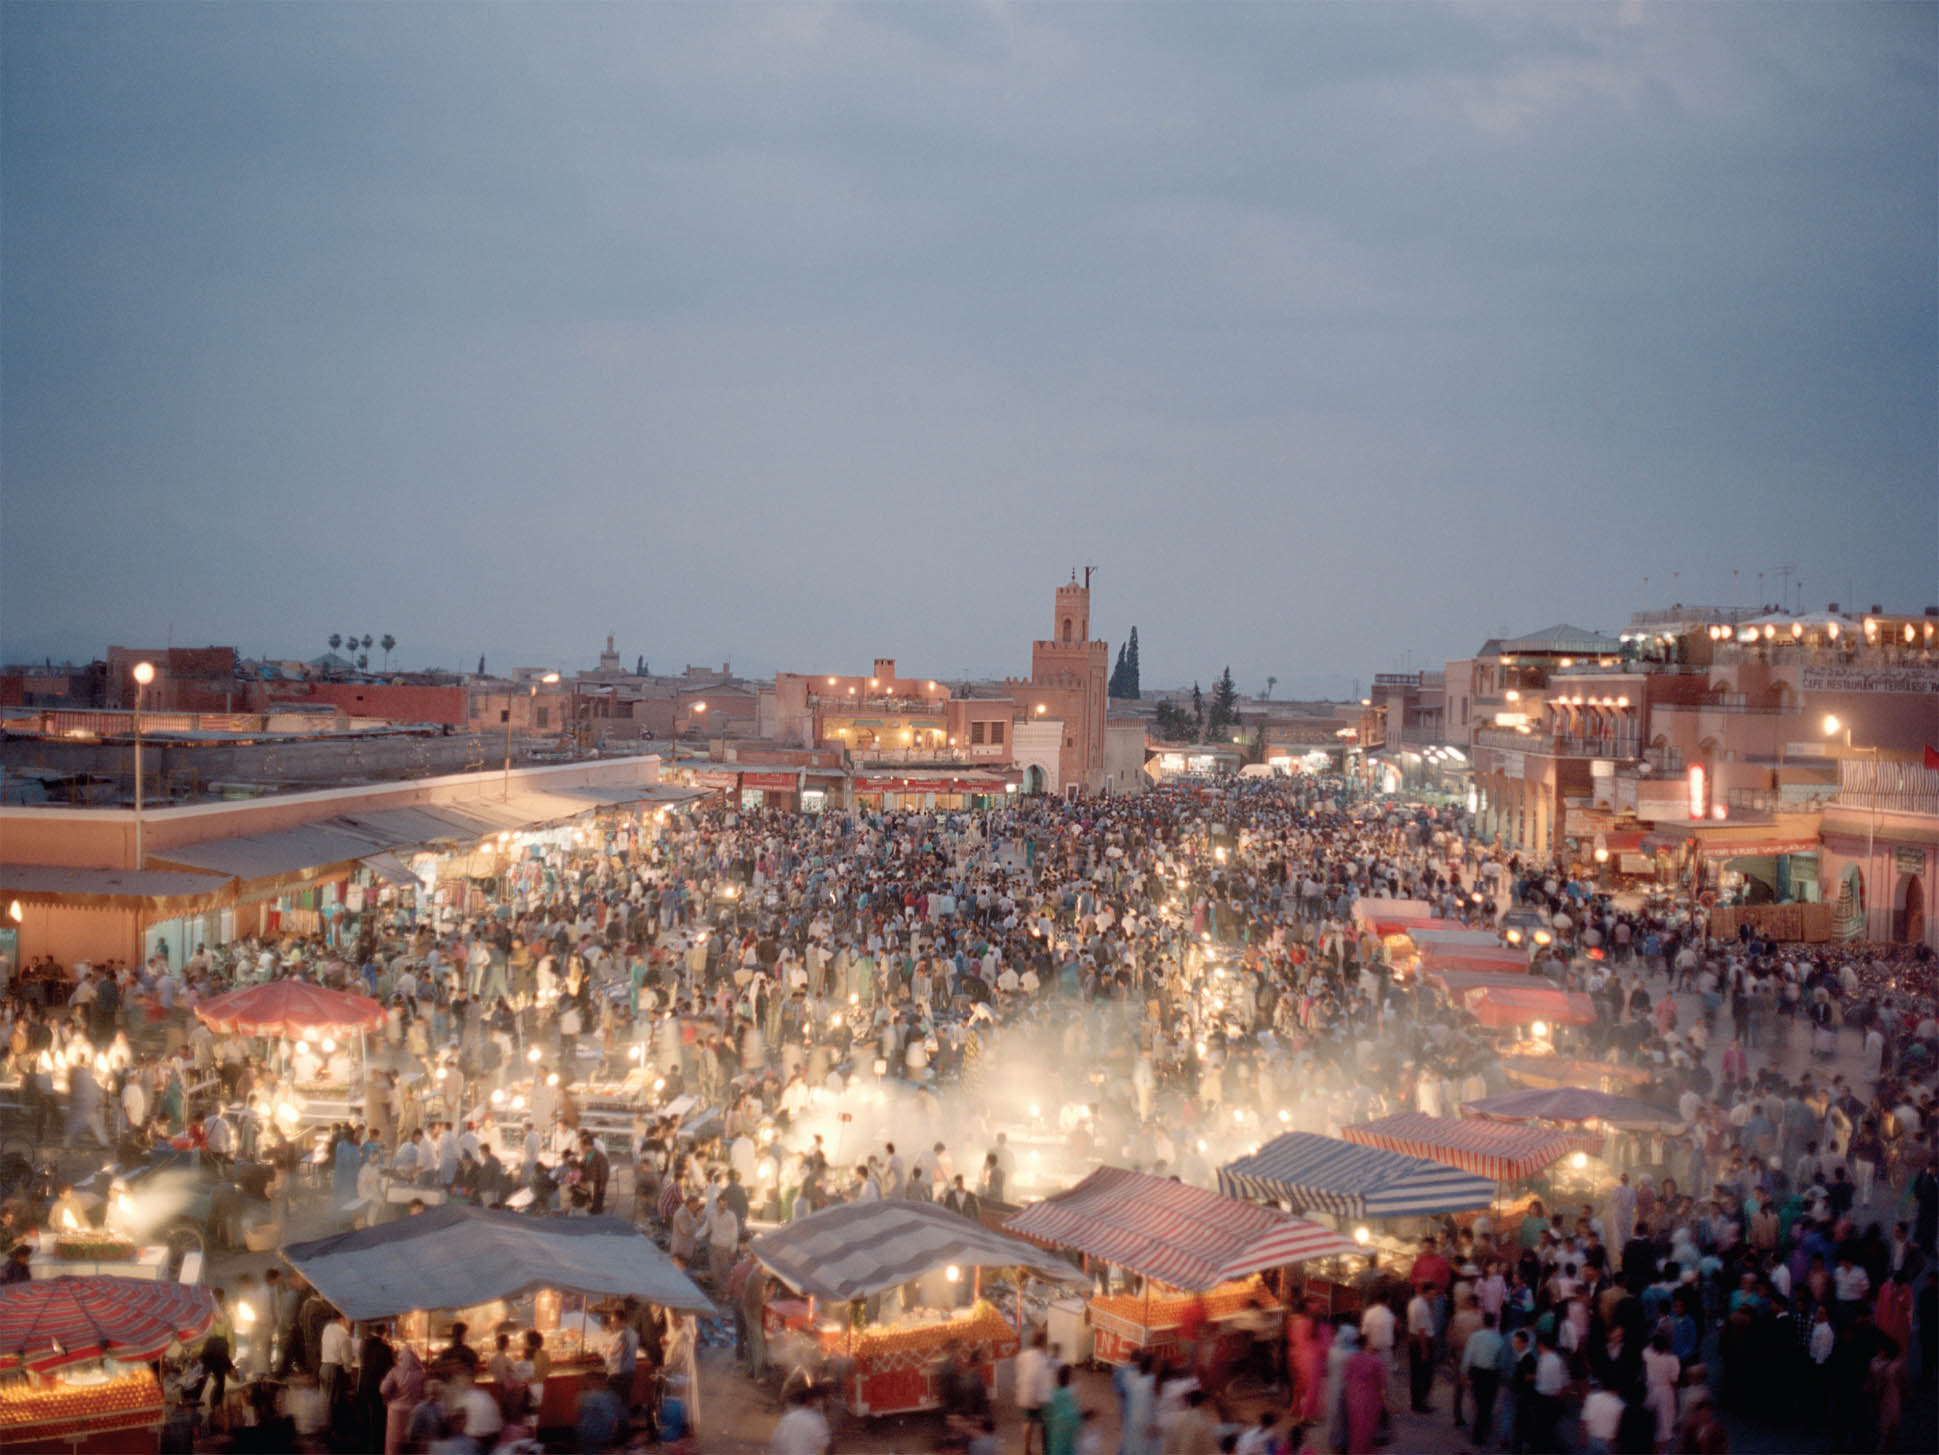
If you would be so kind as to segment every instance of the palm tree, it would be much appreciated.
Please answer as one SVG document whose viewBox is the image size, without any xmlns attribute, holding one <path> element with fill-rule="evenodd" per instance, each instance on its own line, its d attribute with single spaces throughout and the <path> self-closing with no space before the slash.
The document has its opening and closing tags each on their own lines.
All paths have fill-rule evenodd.
<svg viewBox="0 0 1939 1455">
<path fill-rule="evenodd" d="M 343 640 L 341 634 L 333 632 L 328 639 L 328 645 L 333 653 L 341 646 Z"/>
<path fill-rule="evenodd" d="M 368 660 L 368 652 L 358 654 L 357 660 L 357 665 L 360 670 L 367 670 Z"/>
<path fill-rule="evenodd" d="M 1269 700 L 1278 680 L 1276 676 L 1269 675 L 1266 680 L 1265 699 Z"/>
<path fill-rule="evenodd" d="M 393 635 L 387 632 L 380 640 L 379 644 L 384 654 L 384 670 L 388 671 L 388 655 L 395 648 L 396 640 Z"/>
<path fill-rule="evenodd" d="M 373 643 L 373 638 L 371 634 L 366 633 L 362 638 L 361 644 L 367 659 L 367 654 Z"/>
</svg>

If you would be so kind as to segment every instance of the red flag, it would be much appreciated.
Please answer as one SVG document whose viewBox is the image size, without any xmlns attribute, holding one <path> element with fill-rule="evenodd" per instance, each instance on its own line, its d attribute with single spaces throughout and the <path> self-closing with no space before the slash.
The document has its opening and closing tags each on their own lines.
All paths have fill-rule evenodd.
<svg viewBox="0 0 1939 1455">
<path fill-rule="evenodd" d="M 1928 770 L 1939 771 L 1939 749 L 1935 749 L 1932 745 L 1928 744 L 1924 746 L 1923 765 Z"/>
</svg>

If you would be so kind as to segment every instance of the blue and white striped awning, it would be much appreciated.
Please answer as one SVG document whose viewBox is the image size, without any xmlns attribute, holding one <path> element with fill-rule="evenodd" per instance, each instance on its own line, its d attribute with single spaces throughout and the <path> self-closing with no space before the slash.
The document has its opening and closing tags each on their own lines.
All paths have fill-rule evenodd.
<svg viewBox="0 0 1939 1455">
<path fill-rule="evenodd" d="M 1463 1211 L 1490 1206 L 1497 1192 L 1494 1182 L 1445 1164 L 1312 1133 L 1294 1132 L 1279 1136 L 1253 1154 L 1218 1169 L 1219 1188 L 1228 1195 L 1284 1203 L 1296 1210 L 1319 1210 L 1345 1217 L 1373 1218 Z"/>
</svg>

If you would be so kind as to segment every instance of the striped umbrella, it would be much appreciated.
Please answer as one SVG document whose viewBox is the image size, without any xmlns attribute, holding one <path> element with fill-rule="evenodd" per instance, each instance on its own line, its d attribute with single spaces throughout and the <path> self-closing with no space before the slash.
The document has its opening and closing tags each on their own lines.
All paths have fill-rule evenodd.
<svg viewBox="0 0 1939 1455">
<path fill-rule="evenodd" d="M 1491 1205 L 1496 1191 L 1494 1182 L 1434 1160 L 1411 1156 L 1312 1133 L 1292 1132 L 1277 1137 L 1253 1154 L 1219 1169 L 1220 1189 L 1232 1196 L 1261 1198 L 1353 1218 L 1419 1215 L 1469 1210 Z"/>
<path fill-rule="evenodd" d="M 188 1342 L 207 1331 L 216 1311 L 211 1293 L 204 1287 L 121 1277 L 69 1275 L 0 1286 L 0 1367 L 11 1361 L 38 1373 L 108 1357 L 125 1363 L 143 1363 L 159 1357 L 173 1344 Z"/>
<path fill-rule="evenodd" d="M 1319 1224 L 1214 1192 L 1117 1167 L 1101 1166 L 1073 1189 L 1020 1210 L 1004 1223 L 1006 1230 L 1044 1243 L 1080 1252 L 1182 1290 L 1203 1291 L 1259 1271 L 1321 1257 L 1366 1252 L 1349 1238 Z"/>
<path fill-rule="evenodd" d="M 1517 1181 L 1535 1174 L 1574 1150 L 1599 1154 L 1604 1141 L 1600 1136 L 1558 1131 L 1543 1127 L 1473 1119 L 1432 1117 L 1418 1113 L 1404 1113 L 1341 1128 L 1341 1136 L 1351 1142 L 1438 1161 L 1499 1182 Z"/>
<path fill-rule="evenodd" d="M 293 1038 L 305 1035 L 346 1035 L 377 1029 L 385 1023 L 384 1005 L 371 997 L 335 991 L 300 980 L 280 979 L 223 993 L 195 1006 L 195 1015 L 218 1033 Z"/>
</svg>

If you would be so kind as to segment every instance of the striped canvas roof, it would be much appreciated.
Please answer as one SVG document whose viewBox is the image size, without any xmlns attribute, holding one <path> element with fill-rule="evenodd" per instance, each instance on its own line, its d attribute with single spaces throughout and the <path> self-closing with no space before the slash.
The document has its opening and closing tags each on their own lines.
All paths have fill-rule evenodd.
<svg viewBox="0 0 1939 1455">
<path fill-rule="evenodd" d="M 904 1200 L 883 1200 L 836 1205 L 751 1240 L 750 1251 L 776 1277 L 804 1294 L 827 1301 L 846 1302 L 905 1284 L 929 1271 L 954 1265 L 960 1268 L 1021 1266 L 1042 1278 L 1079 1284 L 1089 1281 L 1070 1264 L 1031 1245 L 990 1230 L 935 1204 Z"/>
<path fill-rule="evenodd" d="M 1186 1290 L 1203 1291 L 1249 1274 L 1317 1257 L 1365 1253 L 1352 1239 L 1311 1221 L 1203 1189 L 1116 1167 L 1101 1166 L 1073 1189 L 1020 1210 L 1005 1223 L 1009 1230 L 1118 1265 L 1156 1281 Z"/>
<path fill-rule="evenodd" d="M 66 1275 L 46 1280 L 27 1281 L 0 1287 L 0 1357 L 40 1373 L 108 1357 L 127 1363 L 143 1363 L 159 1358 L 172 1344 L 191 1341 L 209 1329 L 216 1313 L 212 1294 L 204 1287 L 122 1277 Z"/>
<path fill-rule="evenodd" d="M 1486 1120 L 1432 1117 L 1418 1113 L 1405 1113 L 1343 1127 L 1340 1135 L 1348 1141 L 1438 1161 L 1496 1181 L 1516 1181 L 1536 1173 L 1573 1151 L 1601 1152 L 1602 1137 Z"/>
<path fill-rule="evenodd" d="M 1681 1119 L 1677 1113 L 1636 1098 L 1576 1085 L 1567 1085 L 1551 1088 L 1528 1088 L 1462 1103 L 1463 1115 L 1509 1121 L 1576 1122 L 1598 1120 L 1627 1125 L 1678 1123 Z"/>
<path fill-rule="evenodd" d="M 1280 1135 L 1253 1154 L 1219 1169 L 1220 1188 L 1229 1195 L 1279 1200 L 1299 1209 L 1317 1209 L 1345 1217 L 1387 1217 L 1462 1211 L 1490 1206 L 1497 1190 L 1494 1181 L 1443 1163 L 1311 1133 L 1295 1132 Z"/>
</svg>

